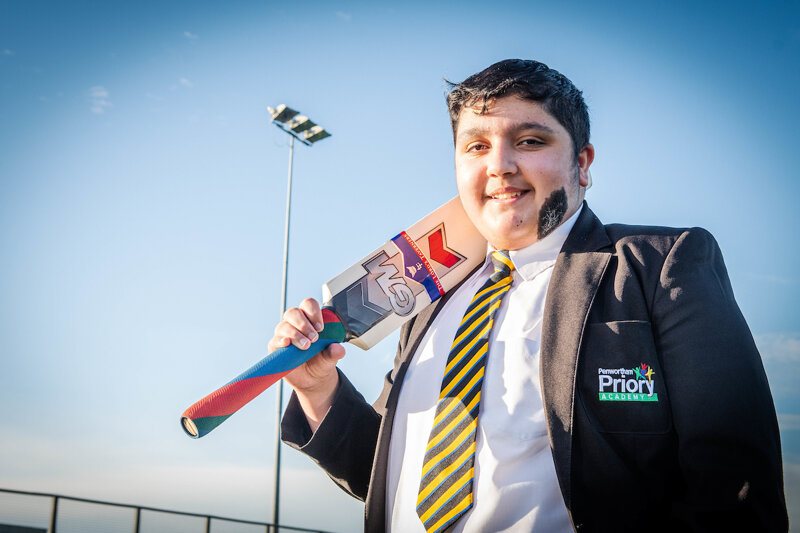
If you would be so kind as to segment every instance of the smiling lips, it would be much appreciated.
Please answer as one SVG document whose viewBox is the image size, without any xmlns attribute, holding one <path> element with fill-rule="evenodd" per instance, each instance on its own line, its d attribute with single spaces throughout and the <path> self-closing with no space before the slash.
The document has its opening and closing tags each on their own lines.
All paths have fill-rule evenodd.
<svg viewBox="0 0 800 533">
<path fill-rule="evenodd" d="M 487 196 L 493 200 L 508 200 L 519 197 L 528 192 L 524 190 L 502 190 L 491 193 Z"/>
</svg>

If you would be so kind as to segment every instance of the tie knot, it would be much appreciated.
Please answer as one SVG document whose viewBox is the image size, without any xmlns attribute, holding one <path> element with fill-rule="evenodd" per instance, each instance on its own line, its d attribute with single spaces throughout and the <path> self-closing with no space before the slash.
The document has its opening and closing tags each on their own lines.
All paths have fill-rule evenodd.
<svg viewBox="0 0 800 533">
<path fill-rule="evenodd" d="M 495 272 L 495 276 L 502 272 L 501 276 L 508 276 L 515 268 L 507 250 L 499 250 L 491 252 L 491 260 L 494 266 Z"/>
</svg>

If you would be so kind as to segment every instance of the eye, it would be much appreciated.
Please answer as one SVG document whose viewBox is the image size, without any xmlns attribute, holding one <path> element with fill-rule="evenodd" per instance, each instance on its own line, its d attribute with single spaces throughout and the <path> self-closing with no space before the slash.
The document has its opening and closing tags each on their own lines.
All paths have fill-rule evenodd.
<svg viewBox="0 0 800 533">
<path fill-rule="evenodd" d="M 465 151 L 468 152 L 473 152 L 480 151 L 488 149 L 488 145 L 484 143 L 480 142 L 475 142 L 468 144 Z"/>
<path fill-rule="evenodd" d="M 534 138 L 526 138 L 521 140 L 519 144 L 525 146 L 539 146 L 544 144 L 543 142 L 538 139 Z"/>
</svg>

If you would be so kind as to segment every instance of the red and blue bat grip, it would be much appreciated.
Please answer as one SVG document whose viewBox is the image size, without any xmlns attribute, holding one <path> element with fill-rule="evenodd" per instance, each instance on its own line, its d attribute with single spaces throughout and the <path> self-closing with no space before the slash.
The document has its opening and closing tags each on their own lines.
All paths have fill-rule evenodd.
<svg viewBox="0 0 800 533">
<path fill-rule="evenodd" d="M 340 319 L 330 308 L 322 307 L 324 327 L 317 341 L 313 342 L 308 349 L 302 350 L 292 345 L 275 350 L 231 381 L 192 405 L 182 414 L 181 425 L 186 433 L 193 438 L 203 437 L 218 426 L 242 407 L 290 372 L 301 365 L 333 343 L 343 342 L 346 338 L 346 331 Z"/>
</svg>

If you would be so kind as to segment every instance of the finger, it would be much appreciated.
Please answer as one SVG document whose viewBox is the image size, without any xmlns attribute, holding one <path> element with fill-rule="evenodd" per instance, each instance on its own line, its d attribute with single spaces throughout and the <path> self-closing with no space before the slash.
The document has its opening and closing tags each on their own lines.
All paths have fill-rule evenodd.
<svg viewBox="0 0 800 533">
<path fill-rule="evenodd" d="M 320 305 L 317 300 L 311 298 L 307 298 L 300 303 L 299 308 L 306 313 L 308 318 L 317 332 L 321 332 L 324 326 L 322 313 Z"/>
<path fill-rule="evenodd" d="M 310 344 L 318 338 L 317 334 L 310 325 L 306 325 L 306 331 L 310 331 L 313 335 L 313 339 L 310 338 L 296 327 L 287 321 L 282 321 L 275 329 L 275 334 L 273 338 L 279 347 L 288 346 L 288 343 L 281 339 L 287 339 L 298 348 L 303 350 L 308 348 Z"/>
<path fill-rule="evenodd" d="M 274 351 L 279 348 L 282 348 L 287 346 L 291 343 L 291 339 L 281 335 L 277 334 L 268 342 L 268 352 L 270 353 Z"/>
<path fill-rule="evenodd" d="M 284 314 L 284 323 L 288 323 L 288 325 L 294 328 L 310 342 L 316 341 L 318 337 L 318 333 L 305 311 L 298 308 L 294 308 L 287 310 Z"/>
</svg>

